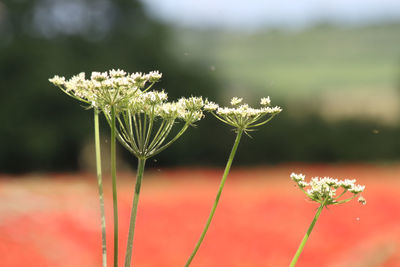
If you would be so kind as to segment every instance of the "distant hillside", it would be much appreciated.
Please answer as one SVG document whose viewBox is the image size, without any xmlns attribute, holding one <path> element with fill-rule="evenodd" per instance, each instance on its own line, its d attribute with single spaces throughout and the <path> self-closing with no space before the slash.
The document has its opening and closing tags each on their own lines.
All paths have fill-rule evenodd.
<svg viewBox="0 0 400 267">
<path fill-rule="evenodd" d="M 279 30 L 253 33 L 193 31 L 181 30 L 176 33 L 176 37 L 181 45 L 175 48 L 175 52 L 184 60 L 200 60 L 224 82 L 224 93 L 245 95 L 250 89 L 252 94 L 260 95 L 267 94 L 292 101 L 299 98 L 312 105 L 320 105 L 314 101 L 307 101 L 311 96 L 313 100 L 325 101 L 329 98 L 344 98 L 343 102 L 351 105 L 363 101 L 367 105 L 374 103 L 378 106 L 383 103 L 387 109 L 385 117 L 398 110 L 397 92 L 399 88 L 400 74 L 400 24 L 388 24 L 354 28 L 340 28 L 327 25 L 320 25 L 300 32 L 280 31 Z M 378 111 L 372 111 L 372 116 L 381 116 Z M 323 105 L 328 107 L 328 114 L 332 102 Z M 356 109 L 356 114 L 364 111 Z"/>
</svg>

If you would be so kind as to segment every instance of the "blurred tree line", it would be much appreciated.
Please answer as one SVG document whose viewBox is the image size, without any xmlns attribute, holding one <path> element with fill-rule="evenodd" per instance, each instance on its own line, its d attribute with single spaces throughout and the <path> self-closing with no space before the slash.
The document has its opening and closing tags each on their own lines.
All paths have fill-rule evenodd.
<svg viewBox="0 0 400 267">
<path fill-rule="evenodd" d="M 0 40 L 1 122 L 0 130 L 1 134 L 0 171 L 56 170 L 75 169 L 78 165 L 77 159 L 83 142 L 92 132 L 92 112 L 85 112 L 76 101 L 68 97 L 47 81 L 57 73 L 68 78 L 80 72 L 103 71 L 120 68 L 130 72 L 160 70 L 165 77 L 159 86 L 167 89 L 170 98 L 174 99 L 182 95 L 215 94 L 216 80 L 207 73 L 201 70 L 202 66 L 194 64 L 190 66 L 179 64 L 168 49 L 172 44 L 169 38 L 169 28 L 148 17 L 144 11 L 140 2 L 131 0 L 10 0 L 0 2 Z"/>
<path fill-rule="evenodd" d="M 170 34 L 171 29 L 148 16 L 138 0 L 0 0 L 0 135 L 1 139 L 0 156 L 0 172 L 11 172 L 76 170 L 83 144 L 92 137 L 92 112 L 86 111 L 77 103 L 48 82 L 48 78 L 57 74 L 69 77 L 80 72 L 102 71 L 120 68 L 130 72 L 160 70 L 164 75 L 158 89 L 165 88 L 172 100 L 180 96 L 201 95 L 218 101 L 220 83 L 207 66 L 195 62 L 183 63 L 174 56 L 170 49 L 174 44 Z M 283 112 L 268 125 L 251 134 L 255 140 L 247 137 L 243 139 L 237 159 L 237 164 L 261 164 L 288 161 L 331 161 L 396 160 L 400 158 L 400 128 L 381 125 L 365 121 L 343 121 L 330 124 L 312 114 L 296 120 Z M 178 165 L 223 164 L 233 141 L 234 135 L 229 128 L 223 126 L 209 115 L 205 120 L 199 122 L 198 127 L 190 129 L 176 144 L 157 157 L 157 165 Z M 273 99 L 273 103 L 286 108 L 283 102 Z M 103 123 L 103 136 L 108 133 L 108 126 Z"/>
</svg>

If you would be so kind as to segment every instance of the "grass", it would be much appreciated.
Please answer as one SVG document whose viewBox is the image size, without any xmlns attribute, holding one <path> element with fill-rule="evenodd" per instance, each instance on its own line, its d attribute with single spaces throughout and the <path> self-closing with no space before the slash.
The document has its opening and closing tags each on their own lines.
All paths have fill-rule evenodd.
<svg viewBox="0 0 400 267">
<path fill-rule="evenodd" d="M 177 38 L 181 45 L 174 49 L 182 61 L 195 59 L 201 61 L 224 80 L 225 89 L 235 91 L 239 90 L 243 93 L 250 89 L 253 93 L 262 94 L 266 91 L 273 96 L 290 97 L 305 97 L 322 93 L 327 90 L 347 90 L 351 88 L 372 88 L 383 93 L 385 90 L 390 93 L 399 87 L 400 70 L 400 24 L 385 24 L 372 26 L 345 28 L 321 25 L 298 32 L 282 31 L 257 32 L 253 33 L 227 32 L 197 32 L 181 30 L 177 32 Z"/>
<path fill-rule="evenodd" d="M 220 206 L 205 240 L 191 266 L 288 266 L 291 259 L 317 206 L 305 199 L 303 194 L 295 187 L 289 177 L 290 171 L 303 172 L 310 176 L 323 175 L 338 177 L 356 177 L 359 183 L 368 185 L 364 195 L 367 200 L 367 206 L 360 206 L 356 201 L 324 211 L 297 266 L 381 266 L 392 267 L 400 265 L 400 214 L 392 211 L 400 210 L 400 184 L 396 178 L 400 176 L 400 165 L 376 166 L 364 165 L 283 165 L 275 167 L 232 170 L 221 200 Z M 0 245 L 0 265 L 4 267 L 28 266 L 34 261 L 36 266 L 83 266 L 88 267 L 101 265 L 101 240 L 95 175 L 81 174 L 49 174 L 39 176 L 9 177 L 2 175 L 0 181 L 0 234 L 2 241 Z M 138 211 L 136 245 L 133 254 L 137 266 L 182 266 L 193 247 L 209 210 L 210 203 L 214 198 L 222 171 L 217 169 L 191 169 L 173 169 L 149 172 L 143 182 L 141 205 Z M 119 174 L 120 244 L 126 244 L 131 198 L 131 189 L 134 185 L 134 173 Z M 110 188 L 110 177 L 104 177 L 105 185 L 106 216 L 109 222 L 112 218 L 112 196 Z M 112 227 L 107 233 L 112 247 Z M 120 254 L 120 264 L 124 259 Z"/>
</svg>

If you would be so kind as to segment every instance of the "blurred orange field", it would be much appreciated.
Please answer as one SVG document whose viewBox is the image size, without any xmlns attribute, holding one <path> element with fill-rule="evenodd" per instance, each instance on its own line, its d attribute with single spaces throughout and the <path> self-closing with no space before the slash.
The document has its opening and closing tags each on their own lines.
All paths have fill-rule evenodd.
<svg viewBox="0 0 400 267">
<path fill-rule="evenodd" d="M 295 187 L 289 176 L 291 172 L 301 172 L 309 176 L 331 176 L 339 178 L 357 178 L 358 182 L 367 186 L 364 195 L 368 205 L 362 206 L 356 200 L 344 205 L 334 206 L 324 210 L 296 266 L 400 266 L 400 165 L 297 165 L 291 164 L 272 167 L 248 168 L 234 168 L 229 176 L 211 227 L 191 266 L 288 266 L 317 209 L 317 205 L 307 200 L 302 192 Z M 1 175 L 0 183 L 0 267 L 35 266 L 82 266 L 86 267 L 101 266 L 101 244 L 99 212 L 96 179 L 93 174 L 34 174 L 22 176 Z M 222 169 L 173 169 L 151 170 L 145 173 L 138 213 L 133 256 L 133 266 L 183 266 L 200 234 L 214 200 Z M 120 250 L 120 265 L 123 263 L 135 175 L 131 173 L 119 174 Z M 108 261 L 111 267 L 112 257 L 112 200 L 109 177 L 106 177 L 106 197 Z"/>
</svg>

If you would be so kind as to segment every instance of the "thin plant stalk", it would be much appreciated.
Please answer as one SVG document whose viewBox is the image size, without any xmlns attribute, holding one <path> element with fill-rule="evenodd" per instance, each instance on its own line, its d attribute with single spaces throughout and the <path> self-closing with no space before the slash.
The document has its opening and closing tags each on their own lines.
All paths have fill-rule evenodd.
<svg viewBox="0 0 400 267">
<path fill-rule="evenodd" d="M 94 108 L 94 120 L 95 142 L 96 165 L 97 180 L 98 182 L 98 187 L 100 206 L 101 225 L 102 237 L 102 266 L 107 267 L 107 258 L 106 237 L 106 227 L 105 216 L 104 201 L 103 184 L 102 179 L 101 156 L 100 142 L 99 123 L 99 110 L 96 108 Z"/>
<path fill-rule="evenodd" d="M 290 267 L 294 267 L 295 266 L 300 255 L 314 227 L 316 222 L 318 219 L 320 215 L 320 214 L 325 206 L 325 204 L 327 200 L 327 197 L 321 204 L 316 213 L 300 245 L 297 251 L 290 264 Z"/>
<path fill-rule="evenodd" d="M 118 212 L 117 195 L 116 172 L 116 120 L 115 107 L 111 105 L 111 170 L 112 182 L 113 202 L 113 206 L 114 228 L 114 267 L 118 267 Z"/>
<path fill-rule="evenodd" d="M 125 267 L 130 267 L 131 265 L 132 252 L 135 227 L 137 210 L 142 180 L 145 166 L 145 161 L 147 160 L 143 158 L 139 158 L 138 161 L 137 176 L 136 180 L 134 196 L 133 201 L 131 213 L 129 229 L 127 245 L 126 251 L 125 262 Z"/>
<path fill-rule="evenodd" d="M 217 207 L 225 182 L 230 170 L 237 149 L 243 132 L 243 130 L 239 129 L 238 129 L 236 138 L 226 165 L 225 169 L 219 188 L 215 201 L 208 218 L 202 233 L 192 253 L 187 261 L 184 267 L 188 267 L 192 261 L 198 250 L 207 232 Z"/>
</svg>

